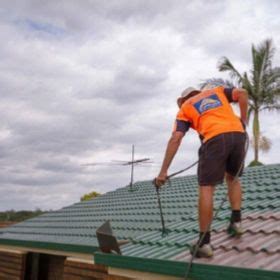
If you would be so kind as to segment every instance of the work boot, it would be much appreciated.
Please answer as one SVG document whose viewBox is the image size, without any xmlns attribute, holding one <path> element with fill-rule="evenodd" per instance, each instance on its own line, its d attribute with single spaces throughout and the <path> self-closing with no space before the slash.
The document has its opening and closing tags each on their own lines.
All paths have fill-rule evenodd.
<svg viewBox="0 0 280 280">
<path fill-rule="evenodd" d="M 192 254 L 193 256 L 195 252 L 195 256 L 193 257 L 200 258 L 211 258 L 213 255 L 213 250 L 211 245 L 209 244 L 205 244 L 202 246 L 198 248 L 197 249 L 197 244 L 193 244 L 190 249 L 191 256 Z"/>
<path fill-rule="evenodd" d="M 227 229 L 228 234 L 233 237 L 240 237 L 244 232 L 244 231 L 241 225 L 241 222 L 236 222 L 234 223 L 230 223 L 229 227 Z"/>
</svg>

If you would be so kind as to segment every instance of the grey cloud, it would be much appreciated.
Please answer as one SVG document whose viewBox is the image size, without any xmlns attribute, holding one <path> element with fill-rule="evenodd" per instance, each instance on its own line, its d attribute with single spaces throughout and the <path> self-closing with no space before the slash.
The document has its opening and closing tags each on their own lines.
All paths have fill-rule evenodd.
<svg viewBox="0 0 280 280">
<path fill-rule="evenodd" d="M 144 103 L 148 99 L 152 99 L 157 91 L 161 83 L 166 79 L 167 75 L 163 75 L 161 76 L 152 69 L 145 69 L 141 70 L 141 66 L 134 65 L 136 66 L 134 68 L 132 65 L 131 69 L 128 68 L 117 74 L 114 86 L 110 92 L 106 92 L 106 98 L 113 99 L 120 103 L 128 102 L 132 104 L 138 102 L 136 103 L 143 101 Z M 149 73 L 149 70 L 151 70 L 152 73 Z"/>
<path fill-rule="evenodd" d="M 106 34 L 115 32 L 114 28 L 126 25 L 136 29 L 140 26 L 147 26 L 152 30 L 160 30 L 164 28 L 172 29 L 183 34 L 188 34 L 188 40 L 199 42 L 200 35 L 197 31 L 215 22 L 217 16 L 226 9 L 226 2 L 222 1 L 202 1 L 166 0 L 158 2 L 149 0 L 143 1 L 116 0 L 112 1 L 83 1 L 82 5 L 76 1 L 49 1 L 40 6 L 38 1 L 27 0 L 25 1 L 10 1 L 2 5 L 2 10 L 11 15 L 12 18 L 20 18 L 24 22 L 33 22 L 35 26 L 50 26 L 52 29 L 65 30 L 67 36 L 77 36 L 86 40 L 86 36 L 90 36 L 94 39 L 98 39 L 103 38 Z"/>
<path fill-rule="evenodd" d="M 69 1 L 49 1 L 41 5 L 41 3 L 35 0 L 27 0 L 23 1 L 10 1 L 3 4 L 1 9 L 10 11 L 13 15 L 18 16 L 34 17 L 43 20 L 54 20 L 54 22 L 59 23 L 71 28 L 77 28 L 79 29 L 92 27 L 92 24 L 97 23 L 100 21 L 106 22 L 107 17 L 117 21 L 125 21 L 131 18 L 140 17 L 149 18 L 158 14 L 168 11 L 171 5 L 181 4 L 184 1 L 162 1 L 158 3 L 148 0 L 144 1 L 136 0 L 138 1 L 116 0 L 107 2 L 99 1 L 83 1 L 83 5 L 73 0 Z"/>
<path fill-rule="evenodd" d="M 39 170 L 44 170 L 49 172 L 58 173 L 65 173 L 78 174 L 82 172 L 82 166 L 77 165 L 77 162 L 76 164 L 69 162 L 70 161 L 66 158 L 62 158 L 56 159 L 55 163 L 53 157 L 48 160 L 42 160 L 34 167 Z"/>
</svg>

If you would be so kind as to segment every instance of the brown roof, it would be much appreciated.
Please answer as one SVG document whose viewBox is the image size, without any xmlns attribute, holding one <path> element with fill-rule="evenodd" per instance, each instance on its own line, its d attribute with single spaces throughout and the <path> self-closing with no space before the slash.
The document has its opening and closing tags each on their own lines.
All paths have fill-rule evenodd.
<svg viewBox="0 0 280 280">
<path fill-rule="evenodd" d="M 211 243 L 214 248 L 214 256 L 210 259 L 195 259 L 195 262 L 200 263 L 220 265 L 240 267 L 263 269 L 280 271 L 280 212 L 276 213 L 256 213 L 250 214 L 243 219 L 242 224 L 245 230 L 245 232 L 241 238 L 233 238 L 228 236 L 225 229 L 218 230 L 214 230 L 211 235 Z M 189 252 L 184 252 L 174 257 L 175 260 L 182 261 L 190 261 L 190 256 Z"/>
<path fill-rule="evenodd" d="M 0 222 L 0 228 L 8 227 L 9 226 L 13 224 L 15 224 L 15 222 L 1 221 Z"/>
</svg>

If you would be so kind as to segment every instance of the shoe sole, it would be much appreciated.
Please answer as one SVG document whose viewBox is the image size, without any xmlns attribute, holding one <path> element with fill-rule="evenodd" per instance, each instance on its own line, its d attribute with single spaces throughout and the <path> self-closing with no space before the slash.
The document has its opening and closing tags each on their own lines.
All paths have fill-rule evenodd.
<svg viewBox="0 0 280 280">
<path fill-rule="evenodd" d="M 211 258 L 213 256 L 213 252 L 206 253 L 197 251 L 195 256 L 193 257 L 197 258 Z M 192 256 L 194 255 L 194 251 L 196 250 L 196 246 L 195 246 L 191 248 L 190 251 L 190 252 Z"/>
</svg>

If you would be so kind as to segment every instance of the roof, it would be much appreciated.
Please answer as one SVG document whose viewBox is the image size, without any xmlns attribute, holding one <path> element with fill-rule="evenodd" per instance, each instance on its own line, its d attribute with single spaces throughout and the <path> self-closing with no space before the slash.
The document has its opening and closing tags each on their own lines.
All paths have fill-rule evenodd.
<svg viewBox="0 0 280 280">
<path fill-rule="evenodd" d="M 147 259 L 149 265 L 138 268 L 143 270 L 163 273 L 178 276 L 185 269 L 189 256 L 187 247 L 198 237 L 197 210 L 197 179 L 195 175 L 171 179 L 171 184 L 161 190 L 161 199 L 166 226 L 168 234 L 162 237 L 160 217 L 155 190 L 150 181 L 138 182 L 133 185 L 134 192 L 129 191 L 129 186 L 105 194 L 90 201 L 80 202 L 57 211 L 51 212 L 4 229 L 0 229 L 0 244 L 70 251 L 85 253 L 92 253 L 96 251 L 98 246 L 95 234 L 96 229 L 109 218 L 114 232 L 118 239 L 129 239 L 130 243 L 121 247 L 123 256 L 118 256 L 99 253 L 95 253 L 95 262 L 115 266 L 134 268 L 140 259 L 144 264 Z M 244 225 L 246 232 L 240 240 L 231 239 L 226 234 L 224 230 L 227 226 L 230 214 L 229 203 L 225 204 L 218 217 L 212 224 L 212 242 L 214 246 L 214 256 L 209 262 L 201 259 L 195 261 L 194 268 L 204 268 L 207 263 L 207 267 L 215 270 L 216 265 L 243 268 L 264 269 L 265 272 L 274 271 L 279 279 L 280 271 L 280 234 L 279 229 L 280 219 L 280 164 L 246 168 L 242 180 L 244 193 L 243 198 L 243 209 Z M 226 192 L 226 186 L 217 186 L 215 197 L 215 209 L 219 205 Z M 169 267 L 176 266 L 176 272 L 172 273 Z M 166 264 L 162 271 L 162 264 Z"/>
<path fill-rule="evenodd" d="M 4 221 L 0 221 L 0 228 L 6 227 L 9 226 L 13 224 L 15 224 L 15 222 Z"/>
</svg>

